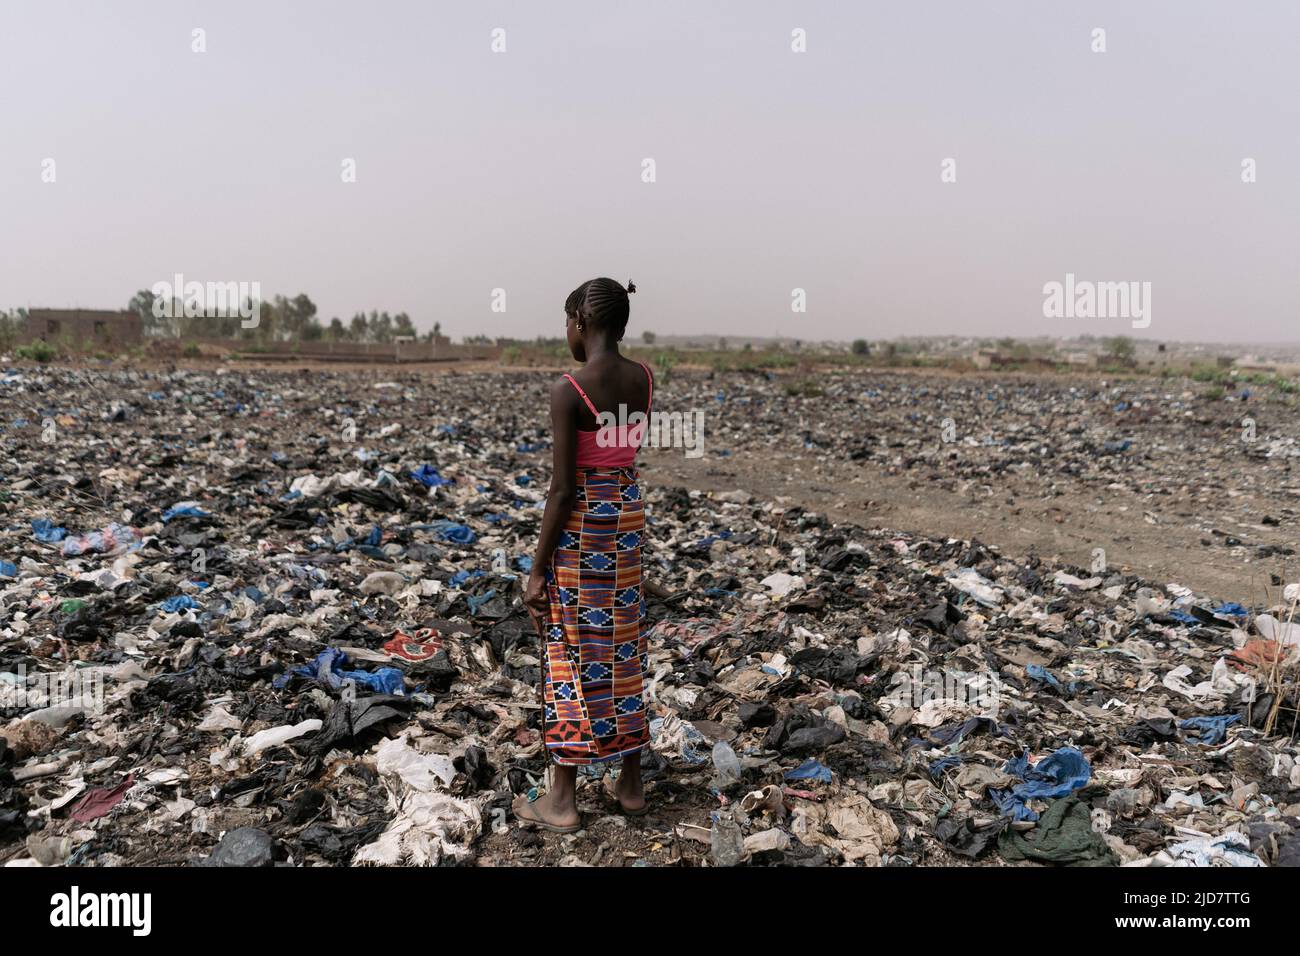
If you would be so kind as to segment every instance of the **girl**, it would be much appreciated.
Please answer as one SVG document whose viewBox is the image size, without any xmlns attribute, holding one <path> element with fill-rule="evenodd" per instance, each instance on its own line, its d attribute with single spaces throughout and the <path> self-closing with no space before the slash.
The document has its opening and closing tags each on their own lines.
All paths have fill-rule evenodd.
<svg viewBox="0 0 1300 956">
<path fill-rule="evenodd" d="M 640 773 L 640 752 L 649 740 L 643 685 L 647 655 L 641 562 L 644 514 L 633 458 L 643 438 L 652 403 L 653 379 L 647 366 L 621 357 L 618 345 L 626 330 L 632 281 L 624 288 L 612 279 L 598 278 L 580 285 L 566 300 L 566 334 L 570 352 L 584 368 L 555 382 L 550 398 L 553 433 L 553 472 L 538 544 L 523 599 L 542 636 L 543 745 L 555 764 L 549 790 L 531 803 L 522 795 L 512 805 L 519 821 L 564 834 L 581 828 L 575 797 L 577 765 L 622 759 L 618 783 L 605 787 L 624 813 L 640 816 L 647 811 Z M 614 414 L 617 424 L 597 420 L 603 411 Z M 635 411 L 646 416 L 630 427 L 625 423 Z"/>
</svg>

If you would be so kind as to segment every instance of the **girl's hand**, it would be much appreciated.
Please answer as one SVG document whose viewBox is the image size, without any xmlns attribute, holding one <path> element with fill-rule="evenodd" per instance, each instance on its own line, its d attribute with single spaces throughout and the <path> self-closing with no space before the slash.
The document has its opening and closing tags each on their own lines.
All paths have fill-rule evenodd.
<svg viewBox="0 0 1300 956">
<path fill-rule="evenodd" d="M 524 591 L 523 602 L 540 634 L 547 617 L 549 606 L 546 579 L 544 573 L 534 569 L 529 575 Z"/>
</svg>

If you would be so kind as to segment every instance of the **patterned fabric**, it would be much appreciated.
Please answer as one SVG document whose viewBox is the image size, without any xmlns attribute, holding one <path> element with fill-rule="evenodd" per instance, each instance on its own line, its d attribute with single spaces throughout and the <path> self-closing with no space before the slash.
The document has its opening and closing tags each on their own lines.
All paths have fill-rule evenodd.
<svg viewBox="0 0 1300 956">
<path fill-rule="evenodd" d="M 544 742 L 555 762 L 563 764 L 585 764 L 610 760 L 642 748 L 648 741 L 648 724 L 643 689 L 647 663 L 647 646 L 641 570 L 641 546 L 645 519 L 635 468 L 578 468 L 577 499 L 546 572 L 549 608 L 543 664 Z"/>
<path fill-rule="evenodd" d="M 382 646 L 389 656 L 412 662 L 420 662 L 431 659 L 443 648 L 443 642 L 440 632 L 433 628 L 421 628 L 410 634 L 397 629 L 392 638 Z"/>
</svg>

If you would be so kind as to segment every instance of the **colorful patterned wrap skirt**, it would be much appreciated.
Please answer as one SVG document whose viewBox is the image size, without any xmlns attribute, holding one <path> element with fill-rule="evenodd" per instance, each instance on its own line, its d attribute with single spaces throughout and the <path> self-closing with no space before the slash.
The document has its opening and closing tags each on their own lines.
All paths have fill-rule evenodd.
<svg viewBox="0 0 1300 956">
<path fill-rule="evenodd" d="M 577 468 L 577 499 L 546 572 L 549 606 L 543 654 L 544 743 L 554 761 L 561 764 L 588 764 L 615 759 L 643 748 L 649 741 L 644 682 L 648 660 L 641 563 L 644 511 L 635 468 Z"/>
</svg>

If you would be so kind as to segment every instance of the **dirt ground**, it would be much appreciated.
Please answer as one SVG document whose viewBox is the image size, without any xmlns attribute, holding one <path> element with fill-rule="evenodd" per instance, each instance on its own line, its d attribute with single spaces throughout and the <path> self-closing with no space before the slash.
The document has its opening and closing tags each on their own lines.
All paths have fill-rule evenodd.
<svg viewBox="0 0 1300 956">
<path fill-rule="evenodd" d="M 1289 581 L 1295 578 L 1296 558 L 1283 556 L 1261 561 L 1220 546 L 1193 522 L 1195 501 L 1165 499 L 1160 506 L 1165 520 L 1147 521 L 1151 505 L 1132 493 L 1112 490 L 1102 499 L 1078 494 L 1048 501 L 1018 498 L 1014 488 L 961 483 L 946 486 L 902 476 L 890 476 L 856 463 L 831 459 L 812 462 L 804 454 L 735 452 L 725 462 L 685 459 L 681 454 L 662 451 L 645 454 L 641 471 L 647 482 L 678 485 L 706 492 L 724 492 L 739 488 L 761 497 L 779 498 L 844 522 L 967 539 L 975 537 L 1010 554 L 1034 553 L 1088 567 L 1094 548 L 1104 548 L 1109 567 L 1162 582 L 1175 582 L 1226 601 L 1265 602 L 1265 589 L 1274 573 Z M 1270 528 L 1219 518 L 1218 523 L 1252 538 Z"/>
</svg>

